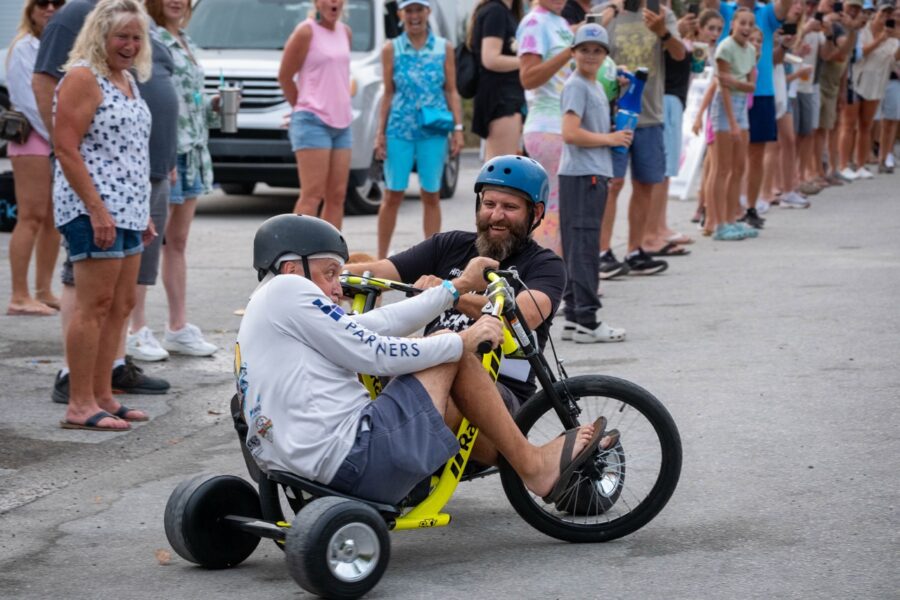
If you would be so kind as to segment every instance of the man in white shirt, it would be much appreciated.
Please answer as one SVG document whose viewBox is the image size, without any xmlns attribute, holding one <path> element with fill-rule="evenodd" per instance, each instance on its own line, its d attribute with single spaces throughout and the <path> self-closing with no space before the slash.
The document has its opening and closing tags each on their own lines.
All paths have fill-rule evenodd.
<svg viewBox="0 0 900 600">
<path fill-rule="evenodd" d="M 563 494 L 567 480 L 605 439 L 605 448 L 615 443 L 614 431 L 604 437 L 603 427 L 582 426 L 540 448 L 529 444 L 516 426 L 474 352 L 482 340 L 497 345 L 503 337 L 499 321 L 487 315 L 461 333 L 437 334 L 422 338 L 395 337 L 413 333 L 456 302 L 460 294 L 484 289 L 483 269 L 498 266 L 496 261 L 481 256 L 472 260 L 461 275 L 413 298 L 350 317 L 338 305 L 341 295 L 340 274 L 349 252 L 339 231 L 326 222 L 309 216 L 281 215 L 264 222 L 254 239 L 254 265 L 262 282 L 249 301 L 239 332 L 235 365 L 239 392 L 243 399 L 243 415 L 249 428 L 246 446 L 263 470 L 286 470 L 328 485 L 339 492 L 396 505 L 421 480 L 428 476 L 459 451 L 457 439 L 443 421 L 451 402 L 511 464 L 529 489 L 553 502 Z M 373 402 L 357 376 L 357 372 L 395 377 Z"/>
</svg>

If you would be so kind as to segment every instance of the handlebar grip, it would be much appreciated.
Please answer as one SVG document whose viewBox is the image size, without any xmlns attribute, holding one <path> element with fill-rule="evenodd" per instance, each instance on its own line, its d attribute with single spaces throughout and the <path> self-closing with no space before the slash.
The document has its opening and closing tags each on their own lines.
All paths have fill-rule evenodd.
<svg viewBox="0 0 900 600">
<path fill-rule="evenodd" d="M 491 351 L 493 347 L 490 341 L 484 340 L 478 344 L 477 348 L 477 352 L 481 354 L 485 354 Z"/>
</svg>

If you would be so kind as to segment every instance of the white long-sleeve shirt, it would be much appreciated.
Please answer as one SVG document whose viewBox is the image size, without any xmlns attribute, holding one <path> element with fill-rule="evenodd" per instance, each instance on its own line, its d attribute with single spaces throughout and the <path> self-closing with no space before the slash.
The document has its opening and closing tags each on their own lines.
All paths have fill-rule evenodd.
<svg viewBox="0 0 900 600">
<path fill-rule="evenodd" d="M 354 443 L 361 412 L 369 400 L 368 392 L 357 378 L 357 373 L 393 376 L 417 372 L 435 365 L 460 359 L 464 347 L 457 333 L 419 338 L 391 337 L 412 334 L 453 304 L 453 296 L 445 287 L 432 288 L 414 298 L 351 317 L 329 300 L 313 282 L 299 275 L 279 275 L 252 296 L 240 327 L 236 351 L 237 383 L 244 396 L 244 413 L 249 429 L 246 445 L 263 469 L 286 470 L 323 483 L 330 482 Z"/>
<path fill-rule="evenodd" d="M 10 100 L 13 109 L 23 113 L 35 131 L 45 140 L 49 140 L 48 132 L 40 115 L 32 88 L 32 77 L 40 43 L 38 39 L 28 33 L 17 42 L 9 52 L 9 59 L 7 75 L 7 81 Z"/>
</svg>

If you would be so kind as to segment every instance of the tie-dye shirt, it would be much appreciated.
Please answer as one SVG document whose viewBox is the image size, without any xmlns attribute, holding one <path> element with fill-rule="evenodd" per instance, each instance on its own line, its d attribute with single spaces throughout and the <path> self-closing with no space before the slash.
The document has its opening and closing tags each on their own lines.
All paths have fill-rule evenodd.
<svg viewBox="0 0 900 600">
<path fill-rule="evenodd" d="M 563 17 L 538 6 L 525 16 L 518 28 L 516 36 L 519 56 L 526 54 L 537 54 L 544 62 L 571 46 L 574 38 L 568 23 Z M 540 132 L 561 134 L 561 96 L 565 83 L 575 68 L 574 60 L 570 60 L 543 85 L 532 90 L 526 90 L 526 97 L 528 112 L 524 126 L 524 133 Z"/>
</svg>

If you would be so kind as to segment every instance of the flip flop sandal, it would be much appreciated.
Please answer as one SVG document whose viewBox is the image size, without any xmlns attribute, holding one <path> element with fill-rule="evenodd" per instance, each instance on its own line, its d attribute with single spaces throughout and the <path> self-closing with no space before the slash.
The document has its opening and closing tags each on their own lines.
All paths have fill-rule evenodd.
<svg viewBox="0 0 900 600">
<path fill-rule="evenodd" d="M 140 417 L 127 417 L 127 414 L 132 411 L 139 412 L 134 409 L 129 408 L 123 404 L 121 404 L 119 409 L 114 412 L 114 416 L 123 420 L 131 422 L 141 422 L 148 421 L 149 417 L 145 415 Z"/>
<path fill-rule="evenodd" d="M 674 242 L 669 242 L 657 251 L 648 251 L 647 254 L 652 257 L 660 257 L 685 256 L 690 254 L 690 250 L 682 247 L 678 244 Z"/>
<path fill-rule="evenodd" d="M 130 431 L 131 427 L 123 428 L 116 428 L 105 426 L 100 426 L 99 422 L 106 418 L 118 418 L 106 411 L 101 410 L 90 417 L 83 423 L 76 423 L 66 420 L 60 421 L 60 427 L 64 429 L 101 431 L 114 432 Z"/>
<path fill-rule="evenodd" d="M 585 448 L 574 457 L 567 461 L 567 457 L 570 456 L 576 441 L 578 429 L 574 428 L 566 432 L 560 460 L 560 477 L 547 496 L 541 499 L 548 504 L 554 504 L 566 493 L 570 479 L 576 470 L 589 460 L 605 435 L 606 418 L 601 416 L 594 423 L 594 433 Z"/>
<path fill-rule="evenodd" d="M 678 245 L 688 245 L 694 243 L 694 239 L 682 233 L 678 232 L 668 238 L 664 241 Z"/>
</svg>

